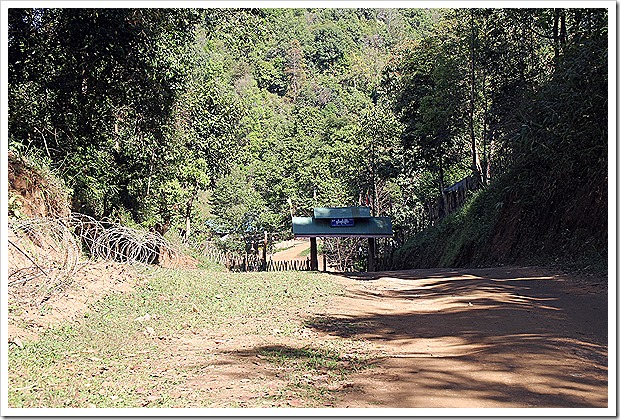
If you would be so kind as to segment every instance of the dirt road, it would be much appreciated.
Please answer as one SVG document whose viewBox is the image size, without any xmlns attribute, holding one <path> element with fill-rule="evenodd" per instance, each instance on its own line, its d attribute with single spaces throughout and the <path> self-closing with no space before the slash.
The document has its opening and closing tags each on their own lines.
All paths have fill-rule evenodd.
<svg viewBox="0 0 620 420">
<path fill-rule="evenodd" d="M 353 385 L 338 405 L 345 407 L 607 407 L 607 291 L 605 278 L 596 280 L 558 274 L 541 268 L 499 268 L 467 270 L 418 270 L 356 275 L 336 278 L 348 289 L 346 295 L 337 299 L 328 312 L 317 317 L 313 326 L 327 334 L 366 340 L 381 355 L 374 368 L 352 375 Z"/>
<path fill-rule="evenodd" d="M 295 240 L 289 242 L 292 246 L 285 250 L 276 253 L 269 256 L 270 259 L 274 261 L 288 261 L 298 259 L 306 259 L 306 256 L 302 257 L 300 255 L 302 252 L 310 247 L 310 242 L 307 240 Z"/>
<path fill-rule="evenodd" d="M 606 407 L 608 403 L 608 305 L 607 279 L 561 274 L 548 269 L 504 267 L 488 269 L 420 270 L 342 275 L 324 274 L 323 280 L 338 282 L 344 287 L 344 294 L 336 296 L 318 295 L 306 309 L 290 314 L 300 327 L 290 331 L 263 328 L 261 319 L 243 319 L 243 323 L 232 320 L 230 326 L 191 330 L 155 340 L 165 351 L 153 351 L 136 369 L 150 372 L 151 388 L 170 393 L 170 407 L 180 406 L 177 398 L 187 398 L 191 407 L 264 407 L 409 408 Z M 75 291 L 49 303 L 51 312 L 68 316 L 100 295 L 94 288 L 76 285 Z M 100 288 L 128 286 L 121 280 L 97 284 Z M 32 311 L 30 321 L 38 324 L 49 318 Z M 26 339 L 19 328 L 10 333 Z M 336 355 L 322 350 L 337 348 Z"/>
</svg>

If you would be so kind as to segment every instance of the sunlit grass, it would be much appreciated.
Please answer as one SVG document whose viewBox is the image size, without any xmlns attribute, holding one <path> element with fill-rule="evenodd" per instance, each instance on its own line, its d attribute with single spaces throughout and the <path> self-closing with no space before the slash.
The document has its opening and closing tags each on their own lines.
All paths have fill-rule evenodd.
<svg viewBox="0 0 620 420">
<path fill-rule="evenodd" d="M 130 293 L 111 293 L 91 306 L 90 310 L 78 319 L 47 331 L 36 341 L 23 343 L 22 347 L 12 345 L 9 349 L 9 407 L 66 407 L 205 406 L 209 400 L 199 392 L 189 395 L 174 393 L 175 386 L 183 381 L 182 372 L 160 374 L 153 364 L 166 352 L 166 338 L 183 334 L 190 330 L 208 329 L 223 334 L 265 334 L 277 329 L 282 335 L 290 334 L 302 325 L 300 318 L 310 308 L 318 309 L 334 294 L 340 293 L 340 288 L 324 274 L 303 272 L 263 273 L 224 273 L 209 269 L 157 271 L 147 273 L 148 281 Z"/>
</svg>

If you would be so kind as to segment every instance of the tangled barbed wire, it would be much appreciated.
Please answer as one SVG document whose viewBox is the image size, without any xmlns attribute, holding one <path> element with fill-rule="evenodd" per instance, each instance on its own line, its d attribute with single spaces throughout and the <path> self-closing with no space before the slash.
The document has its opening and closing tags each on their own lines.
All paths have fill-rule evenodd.
<svg viewBox="0 0 620 420">
<path fill-rule="evenodd" d="M 48 283 L 57 283 L 64 280 L 74 272 L 77 267 L 80 255 L 79 244 L 66 225 L 61 219 L 24 219 L 16 221 L 9 220 L 8 236 L 9 252 L 9 286 L 20 284 L 42 277 L 46 278 Z"/>
<path fill-rule="evenodd" d="M 9 257 L 8 286 L 27 285 L 36 290 L 38 295 L 44 300 L 68 283 L 80 266 L 96 261 L 105 260 L 134 265 L 146 265 L 170 268 L 177 266 L 181 254 L 179 246 L 175 246 L 158 233 L 131 228 L 106 220 L 99 220 L 83 214 L 73 213 L 67 218 L 43 218 L 9 219 L 8 233 Z"/>
<path fill-rule="evenodd" d="M 99 221 L 87 215 L 72 213 L 70 223 L 75 235 L 81 239 L 89 258 L 109 260 L 132 264 L 140 263 L 147 264 L 156 264 L 168 267 L 176 265 L 176 260 L 180 254 L 178 246 L 174 246 L 158 233 L 131 228 L 108 221 Z"/>
</svg>

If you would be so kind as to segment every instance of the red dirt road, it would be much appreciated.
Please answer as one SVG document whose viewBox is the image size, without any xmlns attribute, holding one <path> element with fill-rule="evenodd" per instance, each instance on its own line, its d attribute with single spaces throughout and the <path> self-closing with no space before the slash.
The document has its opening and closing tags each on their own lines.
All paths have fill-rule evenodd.
<svg viewBox="0 0 620 420">
<path fill-rule="evenodd" d="M 293 246 L 283 251 L 278 252 L 267 257 L 274 261 L 288 261 L 298 259 L 305 259 L 308 257 L 301 257 L 299 254 L 310 247 L 310 241 L 306 240 L 307 241 L 299 240 L 291 241 Z"/>
<path fill-rule="evenodd" d="M 349 376 L 354 385 L 340 401 L 340 407 L 604 407 L 608 405 L 607 339 L 607 280 L 564 275 L 541 268 L 492 268 L 494 269 L 422 270 L 359 274 L 335 278 L 346 286 L 347 294 L 337 299 L 328 311 L 315 319 L 314 327 L 327 334 L 366 340 L 380 355 L 374 367 Z"/>
</svg>

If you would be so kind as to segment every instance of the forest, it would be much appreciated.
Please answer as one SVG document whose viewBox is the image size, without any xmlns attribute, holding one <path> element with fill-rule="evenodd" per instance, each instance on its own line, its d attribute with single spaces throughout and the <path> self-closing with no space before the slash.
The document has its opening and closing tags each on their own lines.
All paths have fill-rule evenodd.
<svg viewBox="0 0 620 420">
<path fill-rule="evenodd" d="M 291 235 L 291 216 L 310 215 L 314 206 L 368 205 L 375 215 L 392 217 L 395 238 L 379 247 L 392 268 L 487 265 L 510 263 L 563 263 L 606 270 L 608 232 L 608 12 L 600 8 L 486 8 L 430 9 L 248 8 L 244 9 L 78 8 L 10 8 L 8 16 L 8 135 L 10 152 L 52 172 L 65 185 L 72 211 L 198 242 L 228 234 L 228 241 L 216 241 L 221 248 L 242 252 L 250 239 L 267 232 L 282 239 Z M 458 208 L 449 207 L 450 186 L 467 179 Z M 20 216 L 10 204 L 11 216 Z"/>
</svg>

